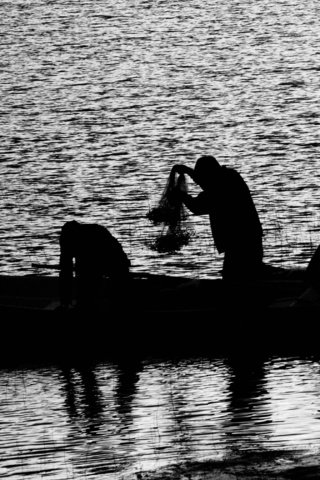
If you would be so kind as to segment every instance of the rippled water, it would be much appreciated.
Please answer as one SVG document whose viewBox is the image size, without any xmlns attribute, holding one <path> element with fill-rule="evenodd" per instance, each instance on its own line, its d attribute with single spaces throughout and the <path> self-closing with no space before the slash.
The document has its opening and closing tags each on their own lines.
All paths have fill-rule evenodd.
<svg viewBox="0 0 320 480">
<path fill-rule="evenodd" d="M 313 1 L 280 0 L 176 1 L 122 0 L 115 2 L 108 0 L 34 0 L 1 2 L 0 138 L 1 228 L 1 273 L 31 273 L 33 262 L 56 263 L 58 255 L 58 235 L 61 224 L 73 218 L 105 224 L 120 240 L 131 258 L 135 270 L 214 277 L 219 274 L 222 259 L 213 248 L 207 217 L 192 218 L 198 235 L 189 246 L 175 256 L 160 256 L 144 244 L 157 233 L 144 216 L 159 198 L 173 164 L 183 162 L 192 167 L 199 154 L 212 153 L 224 164 L 237 168 L 248 182 L 264 225 L 266 261 L 283 266 L 305 265 L 319 239 L 319 81 L 319 4 Z"/>
<path fill-rule="evenodd" d="M 0 97 L 1 273 L 32 273 L 34 262 L 57 264 L 59 227 L 70 219 L 104 224 L 120 239 L 136 271 L 207 277 L 219 276 L 222 260 L 213 247 L 208 221 L 205 217 L 190 218 L 197 235 L 179 254 L 168 256 L 156 254 L 145 244 L 157 233 L 145 218 L 149 208 L 159 199 L 173 165 L 180 162 L 192 166 L 200 154 L 213 153 L 222 164 L 237 168 L 249 184 L 263 224 L 266 262 L 284 266 L 305 266 L 319 240 L 320 175 L 319 170 L 319 5 L 317 1 L 277 0 L 154 0 L 28 0 L 0 2 L 0 40 L 1 44 Z M 192 475 L 203 480 L 209 472 L 242 474 L 247 465 L 269 476 L 294 471 L 298 468 L 316 468 L 319 463 L 320 425 L 319 360 L 282 358 L 245 363 L 226 359 L 171 362 L 145 361 L 137 365 L 101 364 L 91 367 L 0 370 L 0 476 L 6 478 L 94 479 L 137 478 L 139 473 L 151 470 L 150 477 L 165 479 L 164 467 L 173 476 Z"/>
<path fill-rule="evenodd" d="M 293 473 L 297 467 L 313 468 L 319 466 L 320 450 L 320 364 L 318 359 L 274 358 L 256 360 L 235 358 L 207 359 L 203 358 L 177 361 L 161 360 L 155 361 L 147 360 L 130 364 L 118 363 L 106 363 L 90 366 L 56 367 L 36 369 L 2 370 L 0 374 L 0 453 L 2 478 L 20 479 L 29 478 L 113 480 L 117 478 L 138 479 L 138 474 L 150 478 L 164 478 L 163 469 L 174 478 L 185 478 L 184 473 L 204 470 L 210 466 L 213 471 L 240 474 L 249 466 L 269 478 L 274 474 Z"/>
</svg>

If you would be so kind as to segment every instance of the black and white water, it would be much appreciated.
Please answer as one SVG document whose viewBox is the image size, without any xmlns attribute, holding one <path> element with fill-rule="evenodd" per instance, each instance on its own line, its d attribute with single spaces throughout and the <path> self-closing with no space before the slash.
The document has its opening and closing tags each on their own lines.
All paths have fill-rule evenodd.
<svg viewBox="0 0 320 480">
<path fill-rule="evenodd" d="M 15 480 L 47 478 L 51 479 L 104 480 L 149 478 L 191 479 L 280 478 L 319 478 L 320 440 L 320 359 L 303 358 L 208 358 L 169 360 L 147 360 L 125 363 L 104 363 L 93 365 L 58 366 L 0 371 L 0 477 Z M 313 473 L 314 477 L 302 476 Z"/>
<path fill-rule="evenodd" d="M 184 1 L 112 0 L 15 0 L 1 3 L 0 137 L 1 227 L 1 273 L 29 273 L 33 263 L 57 263 L 59 229 L 64 222 L 71 219 L 104 224 L 120 239 L 131 258 L 135 270 L 212 277 L 219 275 L 222 260 L 213 247 L 206 217 L 192 218 L 197 236 L 189 246 L 175 256 L 162 256 L 150 250 L 146 244 L 156 233 L 146 218 L 149 208 L 159 199 L 173 163 L 185 163 L 191 166 L 202 153 L 214 154 L 221 163 L 238 169 L 250 187 L 265 230 L 265 258 L 268 263 L 284 266 L 305 266 L 319 240 L 320 175 L 319 170 L 319 75 L 320 65 L 318 20 L 320 8 L 317 1 L 275 0 L 188 0 Z"/>
<path fill-rule="evenodd" d="M 159 255 L 146 245 L 158 233 L 145 217 L 150 207 L 159 199 L 173 164 L 182 162 L 192 167 L 200 154 L 213 153 L 222 164 L 237 168 L 249 185 L 264 226 L 265 261 L 276 266 L 305 266 L 319 241 L 320 174 L 319 169 L 319 84 L 320 56 L 319 3 L 312 0 L 154 0 L 11 0 L 0 4 L 1 44 L 0 92 L 1 274 L 34 274 L 33 263 L 56 264 L 59 255 L 58 234 L 63 222 L 73 219 L 104 224 L 121 241 L 136 271 L 213 278 L 218 277 L 222 260 L 213 247 L 207 217 L 189 218 L 197 234 L 191 243 L 175 255 Z M 163 468 L 172 469 L 170 475 L 198 474 L 194 462 L 203 461 L 201 475 L 239 475 L 251 468 L 252 475 L 266 472 L 266 478 L 306 468 L 310 474 L 319 462 L 320 425 L 319 360 L 314 358 L 270 358 L 246 363 L 215 358 L 174 361 L 146 360 L 138 365 L 99 364 L 85 367 L 2 370 L 0 374 L 0 474 L 7 479 L 125 479 L 149 470 L 165 479 Z"/>
</svg>

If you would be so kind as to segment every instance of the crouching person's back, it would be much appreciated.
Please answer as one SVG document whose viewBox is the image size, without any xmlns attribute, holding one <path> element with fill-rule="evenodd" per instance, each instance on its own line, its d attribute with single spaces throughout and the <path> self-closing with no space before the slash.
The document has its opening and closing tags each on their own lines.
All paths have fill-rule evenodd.
<svg viewBox="0 0 320 480">
<path fill-rule="evenodd" d="M 63 307 L 68 307 L 75 303 L 79 307 L 94 309 L 110 299 L 113 303 L 125 295 L 128 285 L 130 273 L 130 261 L 118 240 L 104 226 L 97 224 L 85 224 L 72 221 L 64 224 L 61 231 L 60 240 L 60 300 Z"/>
</svg>

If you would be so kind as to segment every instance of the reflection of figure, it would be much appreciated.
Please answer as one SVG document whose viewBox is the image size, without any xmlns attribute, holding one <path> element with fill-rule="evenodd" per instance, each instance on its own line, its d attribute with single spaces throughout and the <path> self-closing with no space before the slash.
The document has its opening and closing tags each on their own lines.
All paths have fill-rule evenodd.
<svg viewBox="0 0 320 480">
<path fill-rule="evenodd" d="M 131 404 L 136 391 L 137 383 L 139 379 L 139 373 L 142 368 L 142 362 L 138 359 L 133 359 L 129 361 L 124 360 L 118 362 L 118 384 L 116 392 L 116 398 L 119 414 L 125 416 L 131 413 Z"/>
<path fill-rule="evenodd" d="M 94 371 L 89 367 L 80 367 L 75 369 L 64 368 L 62 373 L 65 380 L 66 396 L 66 405 L 71 419 L 83 419 L 87 424 L 87 433 L 93 433 L 101 422 L 101 418 L 103 411 L 103 404 L 100 389 L 99 389 Z"/>
<path fill-rule="evenodd" d="M 208 214 L 210 218 L 212 233 L 216 247 L 219 253 L 224 252 L 223 277 L 229 279 L 248 277 L 254 277 L 261 273 L 263 254 L 262 238 L 263 234 L 259 218 L 248 187 L 238 172 L 233 169 L 220 165 L 213 156 L 202 156 L 197 161 L 194 169 L 181 165 L 174 165 L 173 171 L 179 174 L 187 174 L 204 190 L 196 198 L 183 191 L 176 192 L 177 195 L 190 211 L 197 215 Z"/>
<path fill-rule="evenodd" d="M 265 392 L 264 385 L 264 360 L 258 358 L 246 359 L 229 357 L 228 362 L 231 372 L 231 381 L 230 385 L 231 397 L 231 409 L 237 409 L 241 407 L 245 408 L 253 401 L 259 401 Z"/>
<path fill-rule="evenodd" d="M 76 285 L 76 299 L 78 304 L 90 304 L 91 301 L 99 298 L 102 294 L 102 280 L 103 276 L 109 276 L 113 281 L 116 291 L 117 283 L 128 277 L 130 262 L 117 239 L 103 226 L 96 224 L 81 224 L 75 221 L 71 221 L 64 224 L 61 231 L 60 240 L 60 297 L 62 306 L 69 306 L 72 301 L 73 259 L 75 259 Z"/>
<path fill-rule="evenodd" d="M 266 395 L 265 380 L 265 363 L 264 359 L 256 357 L 248 358 L 229 357 L 227 362 L 230 368 L 230 402 L 229 406 L 231 415 L 230 422 L 226 426 L 226 430 L 227 434 L 230 438 L 230 447 L 235 449 L 250 448 L 250 443 L 256 447 L 261 442 L 265 441 L 270 432 L 268 426 L 271 421 L 271 412 Z M 238 444 L 236 441 L 238 437 Z"/>
</svg>

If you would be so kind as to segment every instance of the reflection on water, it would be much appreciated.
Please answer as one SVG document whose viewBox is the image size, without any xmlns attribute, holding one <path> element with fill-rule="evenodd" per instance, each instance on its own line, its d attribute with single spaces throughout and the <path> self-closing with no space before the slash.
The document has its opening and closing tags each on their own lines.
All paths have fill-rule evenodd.
<svg viewBox="0 0 320 480">
<path fill-rule="evenodd" d="M 142 362 L 136 358 L 131 361 L 127 359 L 119 360 L 116 365 L 117 369 L 117 378 L 118 378 L 116 390 L 116 401 L 118 408 L 118 412 L 122 419 L 122 422 L 128 423 L 131 419 L 132 407 L 132 403 L 136 394 L 137 384 L 139 380 L 139 375 L 143 368 Z"/>
<path fill-rule="evenodd" d="M 268 372 L 268 383 L 270 390 L 270 405 L 273 414 L 272 419 L 273 421 L 272 426 L 274 437 L 274 441 L 281 446 L 285 442 L 289 445 L 297 445 L 302 444 L 309 447 L 312 450 L 318 451 L 320 446 L 320 440 L 318 434 L 320 431 L 320 406 L 317 392 L 320 392 L 320 366 L 319 362 L 301 362 L 297 360 L 292 362 L 280 361 L 276 362 Z M 294 427 L 304 421 L 306 428 L 301 430 Z M 279 378 L 282 380 L 279 385 Z"/>
<path fill-rule="evenodd" d="M 130 439 L 130 433 L 132 426 L 132 402 L 135 391 L 139 371 L 142 367 L 140 362 L 129 363 L 120 361 L 117 363 L 103 368 L 81 364 L 74 367 L 63 367 L 60 372 L 61 384 L 64 398 L 65 410 L 68 416 L 70 426 L 69 441 L 72 446 L 72 465 L 75 470 L 81 472 L 85 471 L 87 475 L 106 475 L 111 472 L 122 470 L 130 463 L 130 456 L 135 448 L 134 442 Z M 78 447 L 74 448 L 77 443 Z"/>
<path fill-rule="evenodd" d="M 232 463 L 233 468 L 248 460 L 265 462 L 265 454 L 269 454 L 270 469 L 275 472 L 303 463 L 307 457 L 310 465 L 320 460 L 320 364 L 317 359 L 231 358 L 195 359 L 175 361 L 138 361 L 132 364 L 121 362 L 19 370 L 2 370 L 0 374 L 0 455 L 1 461 L 0 472 L 4 478 L 20 479 L 24 476 L 48 475 L 52 478 L 81 479 L 88 478 L 97 479 L 134 478 L 138 472 L 153 471 L 155 476 L 164 468 L 184 468 L 184 464 L 203 468 L 204 462 L 212 462 L 222 470 Z"/>
<path fill-rule="evenodd" d="M 63 368 L 61 372 L 61 381 L 62 387 L 65 391 L 65 399 L 66 409 L 71 422 L 75 424 L 83 422 L 86 435 L 94 435 L 99 427 L 99 423 L 102 419 L 103 409 L 103 399 L 97 384 L 96 375 L 93 368 L 83 366 L 78 368 Z"/>
<path fill-rule="evenodd" d="M 227 443 L 231 451 L 255 450 L 262 451 L 270 441 L 272 445 L 271 434 L 271 415 L 270 404 L 265 373 L 266 366 L 263 358 L 255 358 L 253 362 L 252 359 L 245 356 L 242 358 L 238 356 L 229 358 L 227 362 L 230 372 L 230 381 L 229 385 L 230 397 L 229 409 L 230 413 L 229 420 L 225 426 L 227 434 L 230 439 Z"/>
</svg>

